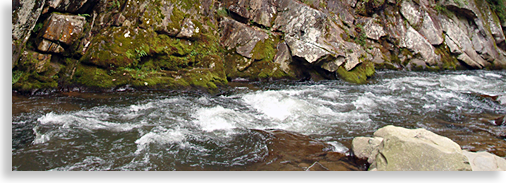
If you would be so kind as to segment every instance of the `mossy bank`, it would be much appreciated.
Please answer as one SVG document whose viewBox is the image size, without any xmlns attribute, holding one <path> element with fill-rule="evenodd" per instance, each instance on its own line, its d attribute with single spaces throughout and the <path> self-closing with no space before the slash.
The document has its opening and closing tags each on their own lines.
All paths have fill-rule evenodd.
<svg viewBox="0 0 506 183">
<path fill-rule="evenodd" d="M 292 0 L 137 0 L 116 0 L 108 1 L 90 0 L 66 1 L 42 0 L 33 1 L 17 0 L 13 2 L 13 33 L 12 88 L 20 92 L 31 92 L 42 89 L 63 90 L 72 87 L 83 87 L 92 90 L 105 91 L 126 86 L 141 89 L 202 89 L 206 91 L 215 92 L 233 80 L 249 81 L 286 79 L 300 80 L 340 79 L 353 83 L 364 84 L 374 75 L 375 69 L 418 70 L 434 71 L 466 69 L 504 69 L 506 65 L 505 53 L 506 45 L 503 28 L 506 24 L 503 1 L 484 1 L 464 0 L 460 3 L 452 0 L 404 0 L 370 1 L 361 0 L 348 2 L 325 0 L 304 1 Z"/>
</svg>

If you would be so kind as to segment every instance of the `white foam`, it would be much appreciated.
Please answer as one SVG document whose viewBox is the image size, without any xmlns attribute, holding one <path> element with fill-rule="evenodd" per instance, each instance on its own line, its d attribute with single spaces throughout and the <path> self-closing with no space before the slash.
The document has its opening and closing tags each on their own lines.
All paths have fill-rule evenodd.
<svg viewBox="0 0 506 183">
<path fill-rule="evenodd" d="M 135 128 L 138 128 L 142 126 L 142 124 L 117 123 L 108 122 L 106 121 L 102 121 L 93 117 L 86 117 L 78 116 L 74 114 L 57 114 L 50 112 L 36 120 L 42 125 L 61 125 L 62 128 L 70 128 L 71 126 L 75 126 L 83 128 L 87 130 L 107 130 L 117 132 L 129 131 Z M 88 114 L 84 116 L 89 116 Z"/>
<path fill-rule="evenodd" d="M 130 111 L 136 112 L 148 109 L 155 107 L 152 102 L 150 102 L 146 104 L 136 105 L 131 105 L 129 108 Z"/>
<path fill-rule="evenodd" d="M 504 76 L 498 75 L 500 74 L 490 73 L 485 73 L 485 76 L 490 77 L 501 78 Z"/>
<path fill-rule="evenodd" d="M 258 111 L 266 115 L 271 118 L 282 121 L 291 116 L 299 114 L 296 113 L 308 108 L 306 102 L 302 100 L 294 98 L 280 92 L 276 91 L 263 91 L 249 94 L 243 96 L 243 101 L 251 106 Z M 292 93 L 290 92 L 284 92 L 287 93 Z"/>
<path fill-rule="evenodd" d="M 186 134 L 188 134 L 188 130 L 184 129 L 181 129 L 179 126 L 173 129 L 167 129 L 157 126 L 150 132 L 146 134 L 145 134 L 134 142 L 137 144 L 137 149 L 135 153 L 138 154 L 148 147 L 149 145 L 153 143 L 158 144 L 164 144 L 177 143 L 179 144 L 185 140 L 186 140 Z"/>
<path fill-rule="evenodd" d="M 210 108 L 200 108 L 192 115 L 197 119 L 192 122 L 196 124 L 204 131 L 211 132 L 217 130 L 230 130 L 236 128 L 236 121 L 241 120 L 247 120 L 247 116 L 243 115 L 240 113 L 230 109 L 226 109 L 221 106 L 218 106 Z"/>
</svg>

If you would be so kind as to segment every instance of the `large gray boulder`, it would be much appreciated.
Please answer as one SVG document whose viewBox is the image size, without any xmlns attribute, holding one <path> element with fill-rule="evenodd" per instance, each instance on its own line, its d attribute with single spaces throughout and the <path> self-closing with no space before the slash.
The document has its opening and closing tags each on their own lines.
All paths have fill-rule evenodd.
<svg viewBox="0 0 506 183">
<path fill-rule="evenodd" d="M 375 132 L 373 138 L 358 137 L 353 140 L 352 145 L 353 152 L 360 158 L 367 158 L 371 164 L 369 170 L 386 171 L 468 171 L 472 170 L 467 158 L 462 152 L 460 146 L 448 138 L 423 129 L 407 129 L 390 125 L 379 129 Z"/>
<path fill-rule="evenodd" d="M 254 49 L 258 42 L 265 40 L 270 36 L 265 32 L 255 29 L 247 25 L 232 19 L 228 18 L 224 18 L 220 23 L 220 27 L 222 31 L 221 42 L 224 46 L 226 48 L 230 50 L 235 49 L 237 53 L 247 58 L 251 59 L 253 55 L 252 51 Z"/>
<path fill-rule="evenodd" d="M 325 31 L 327 20 L 326 14 L 301 3 L 294 1 L 285 0 L 280 3 L 279 7 L 281 11 L 276 18 L 272 29 L 282 31 L 285 35 L 285 39 L 287 44 L 291 51 L 292 55 L 303 59 L 311 64 L 334 55 L 333 48 L 330 44 L 325 42 L 325 38 L 326 33 Z"/>
</svg>

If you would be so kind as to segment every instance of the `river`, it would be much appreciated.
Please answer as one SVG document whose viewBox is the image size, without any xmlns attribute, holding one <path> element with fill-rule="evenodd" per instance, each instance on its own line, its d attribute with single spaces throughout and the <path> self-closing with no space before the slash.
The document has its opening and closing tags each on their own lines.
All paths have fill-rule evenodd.
<svg viewBox="0 0 506 183">
<path fill-rule="evenodd" d="M 169 91 L 146 91 L 99 93 L 60 93 L 42 96 L 24 96 L 13 93 L 12 150 L 12 170 L 18 171 L 29 170 L 112 170 L 266 170 L 366 170 L 366 164 L 353 158 L 350 152 L 351 140 L 358 136 L 370 136 L 377 129 L 390 124 L 407 128 L 423 128 L 452 139 L 464 149 L 472 151 L 487 151 L 502 157 L 506 157 L 506 124 L 497 124 L 496 119 L 506 115 L 506 107 L 488 96 L 506 95 L 506 71 L 483 71 L 424 72 L 378 71 L 367 85 L 350 84 L 339 80 L 314 82 L 294 82 L 282 81 L 272 82 L 230 83 L 231 87 L 216 95 L 197 92 Z"/>
</svg>

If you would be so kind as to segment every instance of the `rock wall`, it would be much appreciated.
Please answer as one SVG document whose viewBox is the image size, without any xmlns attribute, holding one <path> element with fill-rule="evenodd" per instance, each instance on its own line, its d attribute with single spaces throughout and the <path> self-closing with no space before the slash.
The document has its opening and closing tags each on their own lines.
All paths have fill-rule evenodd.
<svg viewBox="0 0 506 183">
<path fill-rule="evenodd" d="M 92 89 L 120 89 L 132 86 L 136 88 L 178 88 L 197 87 L 213 90 L 234 80 L 293 79 L 302 80 L 340 79 L 357 83 L 366 83 L 376 69 L 417 70 L 499 69 L 506 68 L 504 24 L 497 7 L 501 5 L 475 0 L 347 0 L 343 1 L 325 0 L 111 0 L 39 0 L 35 1 L 15 0 L 13 4 L 13 27 L 12 31 L 13 61 L 13 88 L 20 91 L 35 91 L 39 89 L 78 90 L 81 85 Z"/>
</svg>

